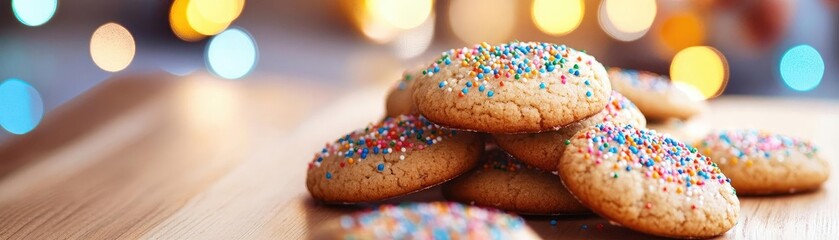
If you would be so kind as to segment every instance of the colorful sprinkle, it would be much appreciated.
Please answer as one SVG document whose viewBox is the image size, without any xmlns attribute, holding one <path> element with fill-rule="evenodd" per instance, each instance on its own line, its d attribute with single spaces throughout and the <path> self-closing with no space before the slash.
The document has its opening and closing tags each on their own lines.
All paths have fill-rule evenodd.
<svg viewBox="0 0 839 240">
<path fill-rule="evenodd" d="M 452 236 L 458 236 L 467 239 L 509 239 L 515 237 L 514 232 L 527 227 L 523 219 L 492 209 L 488 209 L 456 203 L 440 202 L 432 202 L 430 203 L 405 203 L 398 205 L 383 205 L 373 210 L 342 216 L 340 220 L 341 226 L 345 230 L 345 235 L 338 238 L 345 239 L 371 238 L 378 239 L 448 239 Z"/>
<path fill-rule="evenodd" d="M 627 82 L 632 86 L 636 88 L 660 92 L 664 92 L 671 87 L 670 80 L 669 78 L 650 72 L 616 68 L 609 68 L 609 78 L 613 81 L 623 81 Z"/>
<path fill-rule="evenodd" d="M 423 117 L 407 115 L 402 115 L 395 117 L 390 117 L 380 122 L 352 132 L 341 137 L 333 143 L 327 143 L 325 147 L 315 155 L 309 166 L 313 168 L 317 168 L 329 161 L 338 161 L 337 166 L 343 164 L 349 168 L 375 155 L 387 155 L 396 151 L 400 152 L 399 160 L 404 160 L 405 154 L 423 149 L 440 142 L 457 133 L 455 131 L 444 128 L 432 123 Z M 384 171 L 385 163 L 381 163 L 376 167 L 379 172 Z M 325 177 L 330 180 L 333 174 L 327 171 Z"/>
<path fill-rule="evenodd" d="M 808 141 L 787 136 L 754 129 L 743 129 L 739 130 L 729 130 L 713 132 L 706 136 L 699 144 L 706 154 L 712 152 L 727 153 L 732 157 L 717 159 L 722 164 L 727 164 L 736 165 L 743 162 L 747 167 L 753 165 L 753 160 L 770 160 L 783 161 L 785 158 L 790 157 L 793 151 L 798 152 L 812 159 L 817 155 L 818 148 Z M 699 151 L 694 148 L 692 152 Z M 741 159 L 746 159 L 743 161 L 737 161 Z"/>
<path fill-rule="evenodd" d="M 494 96 L 494 92 L 491 90 L 487 92 L 487 96 L 489 97 L 493 97 Z"/>
<path fill-rule="evenodd" d="M 492 46 L 486 43 L 477 44 L 470 48 L 452 49 L 442 53 L 440 57 L 421 72 L 429 77 L 438 74 L 455 77 L 449 84 L 457 86 L 473 87 L 476 83 L 471 80 L 483 80 L 486 88 L 490 88 L 503 86 L 505 81 L 516 79 L 524 83 L 529 79 L 556 79 L 565 84 L 569 76 L 593 77 L 595 73 L 592 64 L 597 62 L 594 58 L 584 53 L 562 45 L 534 42 L 522 42 L 514 41 L 509 43 Z M 545 89 L 550 82 L 543 82 L 539 84 L 540 89 Z M 460 64 L 448 65 L 452 62 L 460 62 Z M 557 69 L 568 69 L 568 71 L 559 71 Z M 461 91 L 459 95 L 469 93 Z M 440 88 L 445 85 L 441 83 Z M 498 81 L 490 81 L 494 79 Z"/>
</svg>

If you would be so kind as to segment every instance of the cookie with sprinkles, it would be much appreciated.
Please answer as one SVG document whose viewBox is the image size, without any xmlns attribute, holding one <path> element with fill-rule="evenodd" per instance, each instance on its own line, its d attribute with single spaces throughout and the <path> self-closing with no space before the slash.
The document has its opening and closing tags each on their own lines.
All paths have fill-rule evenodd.
<svg viewBox="0 0 839 240">
<path fill-rule="evenodd" d="M 614 68 L 609 68 L 609 75 L 612 88 L 624 95 L 635 103 L 648 120 L 659 121 L 671 118 L 686 119 L 701 113 L 706 107 L 704 102 L 692 100 L 686 93 L 672 85 L 669 78 L 650 72 L 626 69 Z"/>
<path fill-rule="evenodd" d="M 417 111 L 412 98 L 413 88 L 413 84 L 416 78 L 419 74 L 421 70 L 406 70 L 403 74 L 401 78 L 389 92 L 386 98 L 385 112 L 387 117 L 395 117 L 399 115 L 406 114 L 414 115 Z"/>
<path fill-rule="evenodd" d="M 492 207 L 521 214 L 534 215 L 547 215 L 578 214 L 591 213 L 588 209 L 583 206 L 565 188 L 557 176 L 548 171 L 544 171 L 520 162 L 501 150 L 493 150 L 485 154 L 483 165 L 443 185 L 443 193 L 447 199 L 480 206 Z"/>
<path fill-rule="evenodd" d="M 827 180 L 830 168 L 827 161 L 819 155 L 818 148 L 808 141 L 765 131 L 750 129 L 737 129 L 716 131 L 708 134 L 697 146 L 701 152 L 713 158 L 719 166 L 732 180 L 732 184 L 737 190 L 738 194 L 745 195 L 780 194 L 812 190 L 819 188 L 821 184 Z"/>
<path fill-rule="evenodd" d="M 642 128 L 646 127 L 646 121 L 644 116 L 632 102 L 620 94 L 613 91 L 609 102 L 601 112 L 593 116 L 566 126 L 559 129 L 560 130 L 540 133 L 522 134 L 494 134 L 493 138 L 498 145 L 507 152 L 524 162 L 547 171 L 556 171 L 556 167 L 567 145 L 570 144 L 570 138 L 580 130 L 606 121 L 627 124 Z"/>
<path fill-rule="evenodd" d="M 477 164 L 484 147 L 484 141 L 478 134 L 447 129 L 433 123 L 422 117 L 407 115 L 386 118 L 382 121 L 354 131 L 341 137 L 337 140 L 327 144 L 320 152 L 316 153 L 308 168 L 306 185 L 313 198 L 329 203 L 349 203 L 378 201 L 407 194 L 442 183 L 466 172 Z"/>
<path fill-rule="evenodd" d="M 541 239 L 533 230 L 528 227 L 522 218 L 493 209 L 489 209 L 449 202 L 431 202 L 429 203 L 404 203 L 397 205 L 383 205 L 375 209 L 342 216 L 321 224 L 313 239 Z"/>
<path fill-rule="evenodd" d="M 593 115 L 602 110 L 607 103 L 611 89 L 606 70 L 594 57 L 566 46 L 540 42 L 512 42 L 493 46 L 483 42 L 470 48 L 453 49 L 445 52 L 433 63 L 426 68 L 416 82 L 413 97 L 419 112 L 433 122 L 452 128 L 492 133 L 526 133 L 553 130 Z"/>
<path fill-rule="evenodd" d="M 699 153 L 697 149 L 654 131 L 637 128 L 627 125 L 606 122 L 580 131 L 573 136 L 558 166 L 559 175 L 568 190 L 593 211 L 615 223 L 640 232 L 667 237 L 690 238 L 704 238 L 723 234 L 736 224 L 740 208 L 739 200 L 729 178 L 707 157 Z"/>
</svg>

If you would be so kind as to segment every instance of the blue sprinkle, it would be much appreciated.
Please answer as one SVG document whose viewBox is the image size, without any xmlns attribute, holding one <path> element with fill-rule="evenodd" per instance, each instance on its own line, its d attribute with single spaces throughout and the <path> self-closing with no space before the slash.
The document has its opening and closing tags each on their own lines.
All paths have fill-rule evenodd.
<svg viewBox="0 0 839 240">
<path fill-rule="evenodd" d="M 486 87 L 485 88 L 485 84 L 484 86 L 483 84 L 479 86 L 479 91 L 482 92 L 484 91 Z"/>
<path fill-rule="evenodd" d="M 464 94 L 467 94 L 468 92 L 468 88 L 463 88 L 461 92 Z"/>
<path fill-rule="evenodd" d="M 587 230 L 588 228 L 588 226 L 584 224 L 584 225 L 581 226 L 582 231 L 583 230 Z"/>
<path fill-rule="evenodd" d="M 531 72 L 531 68 L 530 67 L 526 67 L 525 70 L 525 72 Z M 528 60 L 526 59 L 525 59 L 526 61 Z"/>
<path fill-rule="evenodd" d="M 446 65 L 450 65 L 451 64 L 451 60 L 450 59 L 446 59 L 445 62 Z"/>
<path fill-rule="evenodd" d="M 520 66 L 519 69 L 518 69 L 515 71 L 519 74 L 522 74 L 523 72 Z"/>
<path fill-rule="evenodd" d="M 616 147 L 612 147 L 608 150 L 612 153 L 617 153 L 618 151 Z"/>
<path fill-rule="evenodd" d="M 322 162 L 323 160 L 322 156 L 321 158 L 320 156 L 317 160 L 317 162 Z"/>
<path fill-rule="evenodd" d="M 633 154 L 637 154 L 639 150 L 634 146 L 630 146 L 629 148 L 630 150 Z"/>
<path fill-rule="evenodd" d="M 433 143 L 433 141 L 429 139 L 429 140 L 426 141 L 427 146 L 428 145 L 432 145 Z"/>
<path fill-rule="evenodd" d="M 574 73 L 575 76 L 579 77 L 580 75 L 580 71 L 579 70 L 575 70 Z"/>
<path fill-rule="evenodd" d="M 381 164 L 378 164 L 377 169 L 380 173 L 381 172 L 384 170 L 385 165 L 383 163 L 379 163 Z"/>
<path fill-rule="evenodd" d="M 625 170 L 628 172 L 631 171 L 631 167 L 630 166 L 626 166 Z"/>
<path fill-rule="evenodd" d="M 543 81 L 542 84 L 541 82 L 539 86 L 540 88 L 541 89 L 545 89 L 546 87 L 546 85 Z"/>
<path fill-rule="evenodd" d="M 550 225 L 556 226 L 558 222 L 556 222 L 558 221 L 554 219 L 550 221 Z"/>
<path fill-rule="evenodd" d="M 654 161 L 652 159 L 648 159 L 646 163 L 647 168 L 648 167 L 652 167 L 654 165 Z"/>
<path fill-rule="evenodd" d="M 484 67 L 483 69 L 483 73 L 488 73 L 492 70 L 488 67 Z"/>
<path fill-rule="evenodd" d="M 439 72 L 439 68 L 440 67 L 436 66 L 435 65 L 434 70 L 435 73 Z"/>
<path fill-rule="evenodd" d="M 473 85 L 474 84 L 470 81 L 466 82 L 466 84 L 467 87 L 472 87 Z M 482 77 L 482 75 L 478 75 L 481 77 Z"/>
<path fill-rule="evenodd" d="M 591 91 L 587 91 L 586 94 L 587 97 L 591 97 L 592 96 L 592 92 Z"/>
<path fill-rule="evenodd" d="M 442 88 L 446 85 L 444 81 L 441 81 L 438 85 L 439 88 Z"/>
<path fill-rule="evenodd" d="M 548 72 L 553 72 L 555 70 L 555 66 L 553 65 L 548 65 L 546 68 Z"/>
<path fill-rule="evenodd" d="M 487 96 L 489 97 L 493 97 L 494 96 L 494 92 L 491 90 L 487 92 Z"/>
<path fill-rule="evenodd" d="M 323 153 L 327 153 L 328 152 L 326 148 L 323 148 L 321 152 Z"/>
<path fill-rule="evenodd" d="M 585 85 L 589 86 L 590 85 L 590 81 L 589 80 L 585 80 L 584 83 Z"/>
<path fill-rule="evenodd" d="M 367 152 L 368 154 L 369 150 L 368 148 L 364 148 L 362 151 L 362 153 L 366 154 Z"/>
<path fill-rule="evenodd" d="M 478 79 L 483 79 L 484 78 L 484 74 L 482 73 L 478 73 L 477 76 Z"/>
<path fill-rule="evenodd" d="M 373 148 L 373 153 L 376 154 L 378 154 L 380 149 L 378 148 L 380 147 L 376 146 Z"/>
<path fill-rule="evenodd" d="M 361 156 L 362 159 L 366 159 L 366 158 L 368 154 L 366 153 L 362 153 Z"/>
<path fill-rule="evenodd" d="M 332 174 L 329 172 L 328 171 L 325 175 L 326 179 L 331 179 L 332 178 Z"/>
</svg>

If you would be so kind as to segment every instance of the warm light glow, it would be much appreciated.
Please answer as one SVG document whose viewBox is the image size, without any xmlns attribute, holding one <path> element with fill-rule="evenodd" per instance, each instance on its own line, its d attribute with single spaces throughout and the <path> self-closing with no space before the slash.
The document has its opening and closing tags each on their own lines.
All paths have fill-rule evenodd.
<svg viewBox="0 0 839 240">
<path fill-rule="evenodd" d="M 695 46 L 703 44 L 705 40 L 705 28 L 704 24 L 698 15 L 692 12 L 684 12 L 672 15 L 664 21 L 661 27 L 660 37 L 665 46 L 674 51 L 677 51 L 691 46 Z"/>
<path fill-rule="evenodd" d="M 211 72 L 223 78 L 230 79 L 238 79 L 248 74 L 255 66 L 257 59 L 257 45 L 251 36 L 244 30 L 237 28 L 231 28 L 217 35 L 211 39 L 206 50 L 205 59 Z"/>
<path fill-rule="evenodd" d="M 106 71 L 115 72 L 125 69 L 132 61 L 135 54 L 135 42 L 130 32 L 121 25 L 114 23 L 108 23 L 99 27 L 92 35 L 90 43 L 90 51 L 92 59 L 97 66 Z"/>
<path fill-rule="evenodd" d="M 27 83 L 17 79 L 9 79 L 0 84 L 0 126 L 6 130 L 14 134 L 25 134 L 33 130 L 40 122 L 44 113 L 44 109 L 43 102 L 37 90 Z"/>
<path fill-rule="evenodd" d="M 172 5 L 169 16 L 170 26 L 175 35 L 179 38 L 183 40 L 192 42 L 200 40 L 205 38 L 206 36 L 194 30 L 189 24 L 187 17 L 187 7 L 190 1 L 191 0 L 175 0 Z"/>
<path fill-rule="evenodd" d="M 598 19 L 601 26 L 605 32 L 614 38 L 621 41 L 632 41 L 640 38 L 647 33 L 656 15 L 657 8 L 655 0 L 604 0 L 601 4 L 598 13 Z"/>
<path fill-rule="evenodd" d="M 431 44 L 434 34 L 435 22 L 434 15 L 433 15 L 427 19 L 426 22 L 415 28 L 410 30 L 406 30 L 395 38 L 392 45 L 397 55 L 402 58 L 410 58 L 415 57 L 425 52 Z"/>
<path fill-rule="evenodd" d="M 715 49 L 707 46 L 696 46 L 683 49 L 675 55 L 672 61 L 670 69 L 671 78 L 674 83 L 684 83 L 695 87 L 701 94 L 703 99 L 711 98 L 721 94 L 727 83 L 728 73 L 727 63 L 724 56 Z"/>
<path fill-rule="evenodd" d="M 517 5 L 516 1 L 499 0 L 452 0 L 449 7 L 449 19 L 451 27 L 456 36 L 463 41 L 470 44 L 474 44 L 482 42 L 486 42 L 493 44 L 509 41 L 515 22 L 517 10 Z"/>
<path fill-rule="evenodd" d="M 557 36 L 568 34 L 576 29 L 582 21 L 584 14 L 584 4 L 583 0 L 534 0 L 531 11 L 532 19 L 538 28 L 545 33 Z"/>
<path fill-rule="evenodd" d="M 11 3 L 13 13 L 20 22 L 28 26 L 39 26 L 44 24 L 50 20 L 54 15 L 57 8 L 58 2 L 57 0 L 12 0 Z"/>
<path fill-rule="evenodd" d="M 785 84 L 791 88 L 798 91 L 809 91 L 816 88 L 820 83 L 823 77 L 825 69 L 824 61 L 818 51 L 810 45 L 798 45 L 786 51 L 780 61 L 779 67 L 781 76 Z"/>
<path fill-rule="evenodd" d="M 244 0 L 189 0 L 186 9 L 187 21 L 193 30 L 204 35 L 215 35 L 225 30 L 240 14 L 244 6 Z"/>
<path fill-rule="evenodd" d="M 433 2 L 430 0 L 401 0 L 397 1 L 389 0 L 367 0 L 365 4 L 366 9 L 374 21 L 381 21 L 391 26 L 401 29 L 411 29 L 416 27 L 425 22 L 431 13 Z"/>
</svg>

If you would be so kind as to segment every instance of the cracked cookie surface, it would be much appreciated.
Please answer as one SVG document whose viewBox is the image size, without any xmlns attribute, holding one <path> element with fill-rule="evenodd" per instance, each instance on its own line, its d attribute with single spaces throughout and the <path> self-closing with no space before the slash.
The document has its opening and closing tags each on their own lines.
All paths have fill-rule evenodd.
<svg viewBox="0 0 839 240">
<path fill-rule="evenodd" d="M 501 150 L 491 150 L 485 154 L 483 165 L 443 185 L 443 192 L 447 199 L 480 206 L 496 208 L 521 214 L 546 215 L 573 214 L 589 213 L 590 211 L 579 203 L 565 188 L 557 176 L 548 171 L 544 171 L 525 164 L 513 158 Z"/>
<path fill-rule="evenodd" d="M 738 190 L 738 194 L 745 195 L 780 194 L 817 189 L 828 177 L 830 168 L 827 161 L 818 154 L 818 148 L 808 141 L 769 132 L 751 129 L 738 129 L 736 130 L 724 130 L 711 132 L 701 141 L 697 145 L 701 152 L 711 157 L 718 165 L 732 180 L 732 185 Z"/>
<path fill-rule="evenodd" d="M 580 131 L 571 140 L 558 167 L 559 174 L 568 190 L 593 211 L 610 220 L 625 227 L 650 234 L 668 237 L 691 238 L 704 238 L 723 234 L 736 224 L 740 209 L 738 197 L 730 181 L 710 159 L 700 154 L 697 150 L 669 137 L 650 130 L 639 129 L 626 125 L 606 122 Z"/>
<path fill-rule="evenodd" d="M 561 45 L 533 42 L 513 42 L 494 46 L 484 43 L 469 48 L 454 49 L 444 52 L 438 60 L 427 67 L 415 83 L 413 98 L 419 113 L 436 123 L 453 128 L 492 133 L 528 133 L 552 130 L 591 116 L 602 110 L 607 103 L 611 90 L 606 70 L 595 58 L 583 52 Z"/>
<path fill-rule="evenodd" d="M 632 102 L 617 92 L 613 91 L 609 102 L 603 110 L 594 116 L 585 119 L 565 126 L 555 131 L 525 134 L 493 134 L 493 138 L 498 145 L 512 156 L 528 164 L 547 171 L 556 171 L 556 166 L 562 155 L 569 139 L 580 130 L 607 121 L 618 123 L 629 124 L 633 126 L 642 128 L 646 127 L 646 121 L 644 116 Z"/>
<path fill-rule="evenodd" d="M 320 152 L 316 153 L 308 168 L 306 184 L 310 193 L 314 198 L 331 203 L 347 203 L 377 201 L 399 196 L 427 188 L 449 180 L 467 171 L 476 165 L 484 147 L 483 139 L 478 134 L 451 130 L 432 123 L 425 118 L 408 115 L 400 115 L 352 132 L 325 146 Z"/>
</svg>

